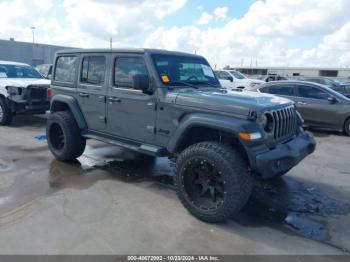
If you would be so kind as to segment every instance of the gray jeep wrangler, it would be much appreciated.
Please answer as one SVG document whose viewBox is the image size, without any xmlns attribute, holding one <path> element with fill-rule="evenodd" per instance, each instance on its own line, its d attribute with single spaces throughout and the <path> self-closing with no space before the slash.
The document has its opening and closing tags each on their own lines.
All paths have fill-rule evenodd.
<svg viewBox="0 0 350 262">
<path fill-rule="evenodd" d="M 87 139 L 95 139 L 132 150 L 152 157 L 165 156 L 176 159 L 174 182 L 178 197 L 190 213 L 202 220 L 209 222 L 218 222 L 226 220 L 242 209 L 251 195 L 253 174 L 265 179 L 277 177 L 286 173 L 304 158 L 315 150 L 315 141 L 312 135 L 302 129 L 302 120 L 293 103 L 289 100 L 265 94 L 231 91 L 222 89 L 209 64 L 203 57 L 184 53 L 146 49 L 127 49 L 123 50 L 67 50 L 56 54 L 51 87 L 53 94 L 47 125 L 47 135 L 49 147 L 55 157 L 60 160 L 67 161 L 74 159 L 83 154 Z"/>
</svg>

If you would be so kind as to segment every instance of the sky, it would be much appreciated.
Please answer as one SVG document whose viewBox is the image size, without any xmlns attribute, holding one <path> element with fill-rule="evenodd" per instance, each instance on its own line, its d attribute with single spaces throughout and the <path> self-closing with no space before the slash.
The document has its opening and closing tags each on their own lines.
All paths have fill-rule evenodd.
<svg viewBox="0 0 350 262">
<path fill-rule="evenodd" d="M 236 66 L 292 66 L 315 67 L 350 67 L 350 0 L 201 0 L 50 0 L 0 0 L 0 39 L 14 38 L 18 41 L 32 41 L 32 26 L 34 26 L 35 42 L 85 48 L 109 48 L 111 37 L 113 41 L 113 47 L 136 47 L 157 48 L 195 53 L 205 56 L 213 67 Z"/>
</svg>

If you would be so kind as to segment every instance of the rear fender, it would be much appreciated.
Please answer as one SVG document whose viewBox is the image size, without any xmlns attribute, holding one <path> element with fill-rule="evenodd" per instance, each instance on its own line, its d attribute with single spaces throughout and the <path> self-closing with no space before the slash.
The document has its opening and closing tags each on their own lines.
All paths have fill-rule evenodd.
<svg viewBox="0 0 350 262">
<path fill-rule="evenodd" d="M 55 95 L 51 100 L 50 111 L 53 112 L 61 111 L 62 109 L 62 105 L 65 105 L 70 111 L 74 117 L 80 129 L 85 130 L 83 129 L 87 129 L 87 124 L 78 102 L 74 97 L 66 95 L 58 94 L 60 95 Z"/>
</svg>

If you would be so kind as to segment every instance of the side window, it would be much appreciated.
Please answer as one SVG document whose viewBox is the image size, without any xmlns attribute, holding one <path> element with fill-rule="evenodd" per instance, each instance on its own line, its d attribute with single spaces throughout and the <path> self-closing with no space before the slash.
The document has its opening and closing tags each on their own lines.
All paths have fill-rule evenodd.
<svg viewBox="0 0 350 262">
<path fill-rule="evenodd" d="M 282 95 L 287 96 L 294 96 L 294 86 L 292 85 L 273 85 L 275 86 L 270 86 L 269 91 L 270 94 Z"/>
<path fill-rule="evenodd" d="M 350 93 L 350 86 L 346 86 L 344 89 L 344 90 L 346 93 Z"/>
<path fill-rule="evenodd" d="M 105 80 L 106 60 L 104 56 L 91 56 L 89 57 L 85 57 L 83 58 L 80 82 L 90 84 L 103 86 Z"/>
<path fill-rule="evenodd" d="M 327 100 L 329 96 L 327 93 L 318 88 L 310 86 L 298 86 L 298 96 L 300 97 L 314 99 L 318 99 Z"/>
<path fill-rule="evenodd" d="M 76 66 L 77 58 L 74 56 L 61 56 L 57 58 L 56 62 L 56 66 L 55 70 L 54 79 L 56 81 L 68 83 L 73 83 L 74 81 L 75 76 L 76 72 Z"/>
<path fill-rule="evenodd" d="M 224 71 L 220 71 L 218 75 L 219 77 L 219 79 L 224 80 L 228 80 L 230 76 L 227 72 Z"/>
<path fill-rule="evenodd" d="M 120 58 L 116 58 L 115 62 L 114 71 L 114 84 L 116 87 L 123 88 L 128 88 L 132 89 L 134 85 L 133 77 L 138 74 L 143 75 L 148 75 L 148 72 L 144 61 L 143 58 L 139 57 L 124 57 Z"/>
</svg>

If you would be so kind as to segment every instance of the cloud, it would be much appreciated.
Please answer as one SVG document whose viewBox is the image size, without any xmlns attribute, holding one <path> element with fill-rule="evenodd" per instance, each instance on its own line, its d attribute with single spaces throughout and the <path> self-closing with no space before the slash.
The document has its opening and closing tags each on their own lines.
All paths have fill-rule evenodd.
<svg viewBox="0 0 350 262">
<path fill-rule="evenodd" d="M 36 0 L 32 1 L 18 0 L 12 1 L 4 1 L 0 2 L 0 21 L 1 27 L 0 34 L 0 38 L 7 38 L 12 37 L 17 38 L 21 38 L 22 40 L 31 41 L 32 35 L 30 27 L 34 25 L 36 26 L 35 22 L 38 18 L 43 16 L 53 5 L 52 0 Z"/>
<path fill-rule="evenodd" d="M 349 56 L 347 43 L 349 43 L 350 37 L 348 37 L 349 29 L 345 24 L 350 23 L 348 12 L 350 8 L 350 1 L 346 0 L 307 0 L 266 0 L 253 3 L 248 12 L 240 19 L 234 18 L 229 20 L 222 26 L 202 28 L 195 25 L 181 27 L 159 28 L 152 33 L 145 41 L 146 46 L 161 48 L 177 47 L 177 50 L 200 53 L 208 58 L 212 64 L 223 66 L 228 64 L 235 65 L 240 65 L 243 58 L 246 66 L 250 64 L 250 60 L 258 60 L 259 65 L 288 66 L 301 66 L 305 65 L 316 66 L 337 66 L 342 64 Z M 316 37 L 325 36 L 321 44 L 317 47 L 305 50 L 302 44 L 290 47 L 290 41 L 297 39 L 307 40 L 309 36 Z M 226 17 L 227 10 L 217 8 L 217 14 L 222 18 Z M 343 47 L 342 51 L 336 51 Z"/>
<path fill-rule="evenodd" d="M 53 0 L 34 0 L 30 1 L 20 0 L 7 0 L 0 3 L 0 20 L 2 27 L 0 34 L 0 38 L 9 38 L 9 36 L 26 41 L 31 41 L 31 24 L 36 26 L 36 37 L 39 42 L 44 42 L 52 44 L 60 44 L 72 46 L 85 47 L 108 46 L 110 37 L 113 37 L 115 46 L 136 46 L 142 45 L 143 39 L 145 34 L 154 28 L 153 24 L 161 21 L 167 16 L 175 12 L 181 8 L 186 4 L 187 0 L 160 0 L 156 1 L 148 0 L 121 0 L 117 1 L 111 0 L 64 0 L 58 4 L 53 9 Z M 46 14 L 50 11 L 50 15 Z"/>
<path fill-rule="evenodd" d="M 126 43 L 138 41 L 140 36 L 147 30 L 152 29 L 152 23 L 163 18 L 172 13 L 177 11 L 185 5 L 186 0 L 163 0 L 153 1 L 149 0 L 123 1 L 119 1 L 105 0 L 101 1 L 93 0 L 82 1 L 78 0 L 64 0 L 64 7 L 67 14 L 67 21 L 77 30 L 81 32 L 86 32 L 92 37 L 102 40 L 107 40 L 111 37 L 118 39 L 117 41 Z"/>
<path fill-rule="evenodd" d="M 196 24 L 201 25 L 205 25 L 210 23 L 213 18 L 213 15 L 210 14 L 206 12 L 203 12 L 200 18 L 196 23 Z"/>
<path fill-rule="evenodd" d="M 218 6 L 210 11 L 204 11 L 208 6 L 203 4 L 192 10 L 194 15 L 200 11 L 200 19 L 192 21 L 184 18 L 189 23 L 178 27 L 176 14 L 189 0 L 84 0 L 63 0 L 58 2 L 51 0 L 0 0 L 0 38 L 14 37 L 18 40 L 31 41 L 31 31 L 30 26 L 35 25 L 36 41 L 45 43 L 81 47 L 109 47 L 109 37 L 113 37 L 114 47 L 148 47 L 195 52 L 206 56 L 212 64 L 225 65 L 240 65 L 243 58 L 246 65 L 250 65 L 250 60 L 257 61 L 259 65 L 284 66 L 346 66 L 350 60 L 350 18 L 347 13 L 350 8 L 350 0 L 257 0 L 241 18 L 228 18 L 228 10 L 235 6 Z M 305 43 L 314 45 L 306 48 Z"/>
<path fill-rule="evenodd" d="M 226 19 L 228 10 L 228 7 L 218 7 L 214 10 L 214 14 L 216 18 L 217 19 Z"/>
</svg>

